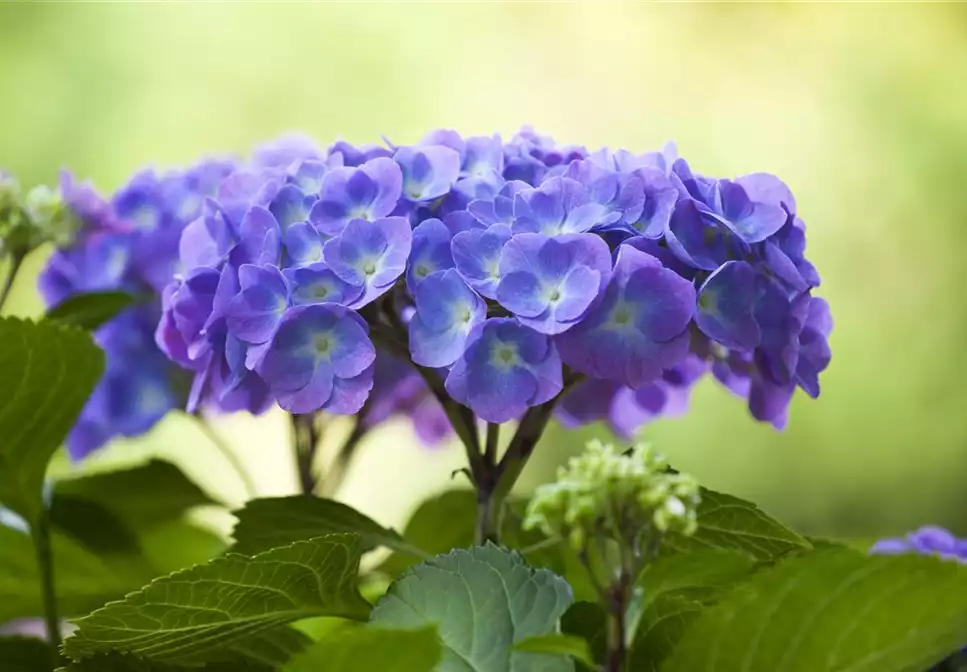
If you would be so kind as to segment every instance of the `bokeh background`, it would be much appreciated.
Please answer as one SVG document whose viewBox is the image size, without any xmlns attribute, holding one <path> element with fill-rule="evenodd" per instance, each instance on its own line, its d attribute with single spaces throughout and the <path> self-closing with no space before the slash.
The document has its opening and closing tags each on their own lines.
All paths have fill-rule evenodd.
<svg viewBox="0 0 967 672">
<path fill-rule="evenodd" d="M 326 144 L 339 136 L 354 142 L 378 141 L 380 134 L 405 144 L 433 127 L 452 127 L 466 134 L 511 133 L 526 122 L 567 143 L 652 150 L 672 138 L 697 171 L 725 177 L 761 170 L 777 173 L 792 186 L 809 229 L 809 256 L 820 269 L 836 323 L 832 341 L 834 358 L 818 402 L 797 396 L 784 434 L 754 423 L 740 402 L 708 381 L 697 388 L 689 414 L 650 425 L 643 435 L 707 485 L 749 498 L 794 526 L 819 535 L 872 537 L 935 521 L 967 534 L 967 301 L 967 85 L 967 7 L 955 4 L 829 4 L 457 3 L 26 3 L 0 5 L 0 162 L 27 183 L 51 182 L 63 165 L 109 192 L 143 165 L 179 166 L 206 154 L 239 153 L 284 131 L 303 130 Z M 341 496 L 389 524 L 399 524 L 422 494 L 443 488 L 464 458 L 455 446 L 429 451 L 417 446 L 407 423 L 396 423 L 369 438 Z M 243 491 L 221 457 L 187 420 L 171 416 L 148 437 L 111 447 L 105 460 L 151 451 L 173 457 L 213 490 L 237 502 Z M 262 418 L 231 417 L 217 427 L 250 465 L 263 493 L 287 493 L 294 487 L 283 418 L 273 413 Z M 551 431 L 523 485 L 537 483 L 600 428 L 577 432 Z M 42 309 L 33 281 L 45 255 L 37 253 L 20 276 L 7 312 L 32 316 Z"/>
</svg>

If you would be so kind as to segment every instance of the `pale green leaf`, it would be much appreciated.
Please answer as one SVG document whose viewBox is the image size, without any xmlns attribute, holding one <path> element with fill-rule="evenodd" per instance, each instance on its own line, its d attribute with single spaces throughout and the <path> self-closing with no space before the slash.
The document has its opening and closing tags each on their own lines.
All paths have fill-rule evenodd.
<svg viewBox="0 0 967 672">
<path fill-rule="evenodd" d="M 771 569 L 763 570 L 694 620 L 663 667 L 661 672 L 747 672 L 755 670 L 781 670 L 785 672 L 903 672 L 926 669 L 967 643 L 967 566 L 923 555 L 868 556 L 850 549 L 833 547 L 790 558 Z"/>
<path fill-rule="evenodd" d="M 573 663 L 565 658 L 513 651 L 514 644 L 530 637 L 558 632 L 559 620 L 573 600 L 570 588 L 564 580 L 547 570 L 536 570 L 526 565 L 519 554 L 489 544 L 467 550 L 454 550 L 410 569 L 397 579 L 373 611 L 372 623 L 382 626 L 413 628 L 436 625 L 444 647 L 443 661 L 437 668 L 438 672 L 553 672 L 573 670 Z"/>
<path fill-rule="evenodd" d="M 412 630 L 398 630 L 372 627 L 338 631 L 324 638 L 284 667 L 284 672 L 433 672 L 441 659 L 442 648 L 433 626 Z"/>
<path fill-rule="evenodd" d="M 0 501 L 28 520 L 34 520 L 41 506 L 41 493 L 48 462 L 64 440 L 104 371 L 104 354 L 95 344 L 88 333 L 50 321 L 36 323 L 14 318 L 0 318 L 0 370 L 2 377 L 0 388 Z"/>
<path fill-rule="evenodd" d="M 335 534 L 270 550 L 252 557 L 231 553 L 204 564 L 156 580 L 136 593 L 128 595 L 123 602 L 112 603 L 77 621 L 78 631 L 65 641 L 65 651 L 73 659 L 113 650 L 130 653 L 149 659 L 180 664 L 194 664 L 220 659 L 224 652 L 241 646 L 253 636 L 280 625 L 315 616 L 334 616 L 362 620 L 369 614 L 370 606 L 359 594 L 357 586 L 358 565 L 361 554 L 358 536 Z"/>
</svg>

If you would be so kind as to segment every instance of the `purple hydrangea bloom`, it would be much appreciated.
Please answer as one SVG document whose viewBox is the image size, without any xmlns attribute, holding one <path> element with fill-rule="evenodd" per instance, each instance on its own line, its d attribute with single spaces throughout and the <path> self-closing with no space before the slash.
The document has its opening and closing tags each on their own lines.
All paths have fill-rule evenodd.
<svg viewBox="0 0 967 672">
<path fill-rule="evenodd" d="M 499 303 L 509 310 L 524 324 L 540 332 L 551 335 L 563 332 L 579 322 L 606 285 L 611 272 L 611 255 L 607 244 L 600 238 L 592 234 L 575 234 L 552 238 L 539 234 L 517 234 L 505 245 L 501 253 L 496 297 Z"/>
<path fill-rule="evenodd" d="M 509 227 L 498 224 L 486 229 L 473 229 L 456 234 L 451 242 L 451 251 L 455 267 L 466 282 L 484 297 L 495 300 L 498 283 L 500 279 L 499 267 L 502 250 L 513 235 Z"/>
<path fill-rule="evenodd" d="M 380 156 L 354 168 L 336 168 L 323 177 L 320 199 L 310 209 L 309 220 L 323 234 L 329 236 L 339 235 L 348 223 L 354 219 L 373 221 L 390 215 L 396 207 L 402 191 L 403 176 L 399 166 L 391 159 Z"/>
<path fill-rule="evenodd" d="M 394 153 L 394 159 L 402 170 L 403 180 L 402 192 L 404 197 L 415 202 L 431 201 L 446 195 L 457 180 L 460 173 L 461 161 L 459 153 L 452 148 L 442 145 L 431 145 L 418 147 L 401 147 Z"/>
<path fill-rule="evenodd" d="M 372 222 L 356 219 L 349 222 L 341 234 L 326 243 L 324 249 L 324 260 L 337 276 L 349 284 L 363 288 L 362 295 L 350 305 L 355 308 L 364 306 L 388 291 L 405 270 L 412 243 L 412 231 L 407 220 L 401 217 L 386 217 Z"/>
<path fill-rule="evenodd" d="M 805 231 L 789 188 L 775 177 L 759 173 L 724 181 L 696 174 L 671 145 L 659 152 L 586 151 L 525 129 L 505 143 L 497 136 L 465 137 L 446 129 L 431 132 L 414 146 L 354 146 L 340 140 L 322 154 L 306 143 L 282 143 L 216 180 L 179 240 L 179 273 L 165 290 L 157 341 L 169 358 L 195 373 L 193 404 L 258 411 L 273 401 L 292 411 L 356 412 L 368 426 L 397 413 L 407 413 L 424 436 L 443 437 L 449 430 L 442 407 L 421 377 L 431 370 L 446 377 L 446 391 L 482 419 L 497 422 L 519 417 L 530 407 L 555 400 L 562 389 L 563 365 L 588 378 L 561 401 L 558 415 L 569 424 L 602 420 L 625 437 L 656 417 L 682 411 L 692 384 L 709 370 L 732 391 L 745 397 L 754 417 L 782 427 L 796 386 L 818 395 L 820 373 L 829 365 L 831 320 L 825 302 L 810 295 L 820 279 L 805 255 Z M 85 281 L 97 286 L 116 284 L 130 265 L 149 266 L 110 237 L 136 227 L 131 223 L 102 229 L 103 242 L 91 246 Z M 151 178 L 144 177 L 122 199 L 134 220 L 149 228 L 158 222 Z M 380 365 L 366 331 L 370 325 L 379 336 L 409 343 L 411 361 Z M 67 272 L 51 278 L 50 286 L 69 285 Z"/>
<path fill-rule="evenodd" d="M 407 286 L 411 293 L 415 294 L 417 287 L 422 281 L 435 272 L 453 268 L 454 264 L 451 249 L 451 243 L 452 235 L 450 229 L 440 219 L 427 219 L 414 228 L 412 235 L 412 249 L 406 274 Z"/>
<path fill-rule="evenodd" d="M 599 203 L 592 202 L 588 190 L 580 183 L 567 177 L 554 177 L 532 190 L 519 192 L 515 197 L 514 210 L 515 218 L 513 226 L 514 233 L 541 233 L 548 236 L 587 232 L 595 227 L 609 224 L 620 218 L 620 214 Z"/>
<path fill-rule="evenodd" d="M 692 285 L 662 265 L 659 260 L 626 245 L 619 249 L 611 279 L 600 301 L 580 324 L 556 338 L 564 362 L 569 366 L 592 377 L 616 381 L 637 388 L 658 378 L 662 370 L 679 364 L 688 353 L 688 326 L 695 311 L 695 291 Z"/>
<path fill-rule="evenodd" d="M 449 367 L 463 354 L 468 336 L 472 329 L 486 318 L 486 304 L 462 279 L 455 270 L 451 269 L 429 275 L 415 291 L 416 312 L 409 324 L 410 351 L 414 362 L 420 365 L 434 368 Z"/>
<path fill-rule="evenodd" d="M 271 344 L 257 370 L 269 386 L 282 408 L 293 413 L 307 413 L 319 410 L 329 410 L 335 413 L 354 413 L 360 410 L 372 386 L 375 355 L 375 349 L 369 339 L 365 322 L 352 311 L 334 304 L 319 304 L 293 308 L 286 312 Z"/>
<path fill-rule="evenodd" d="M 553 344 L 548 337 L 520 324 L 515 319 L 491 318 L 476 326 L 470 333 L 465 351 L 452 367 L 446 379 L 446 391 L 457 401 L 471 408 L 479 418 L 489 422 L 501 423 L 519 417 L 529 408 L 549 401 L 558 395 L 563 388 L 561 360 Z"/>
<path fill-rule="evenodd" d="M 696 323 L 705 334 L 725 347 L 752 350 L 759 344 L 760 337 L 759 326 L 754 316 L 756 280 L 756 272 L 748 263 L 740 261 L 730 261 L 715 270 L 704 282 L 698 292 L 698 307 L 696 315 Z"/>
</svg>

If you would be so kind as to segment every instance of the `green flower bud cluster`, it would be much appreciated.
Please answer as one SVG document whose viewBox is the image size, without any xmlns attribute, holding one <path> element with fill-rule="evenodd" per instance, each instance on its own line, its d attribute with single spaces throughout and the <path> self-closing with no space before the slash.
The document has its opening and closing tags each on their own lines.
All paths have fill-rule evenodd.
<svg viewBox="0 0 967 672">
<path fill-rule="evenodd" d="M 696 510 L 700 500 L 698 483 L 693 477 L 671 471 L 664 457 L 647 446 L 640 444 L 621 454 L 612 446 L 595 440 L 589 443 L 586 452 L 570 460 L 566 466 L 559 469 L 556 482 L 539 486 L 529 504 L 524 524 L 526 529 L 538 529 L 550 537 L 565 537 L 576 550 L 581 550 L 589 538 L 598 535 L 637 544 L 642 535 L 648 535 L 653 542 L 669 531 L 691 535 L 697 527 Z"/>
<path fill-rule="evenodd" d="M 38 185 L 24 195 L 17 180 L 8 173 L 0 171 L 0 257 L 8 254 L 21 256 L 47 242 L 62 246 L 69 245 L 80 223 L 65 206 L 59 192 L 44 185 Z"/>
</svg>

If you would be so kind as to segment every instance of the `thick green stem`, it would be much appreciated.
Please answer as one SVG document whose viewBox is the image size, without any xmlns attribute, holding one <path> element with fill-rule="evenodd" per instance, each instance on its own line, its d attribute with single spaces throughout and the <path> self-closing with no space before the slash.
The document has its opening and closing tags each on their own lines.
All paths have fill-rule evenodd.
<svg viewBox="0 0 967 672">
<path fill-rule="evenodd" d="M 41 591 L 45 622 L 49 641 L 55 652 L 59 649 L 61 642 L 60 622 L 57 611 L 54 570 L 51 552 L 49 510 L 44 506 L 31 527 L 41 585 Z"/>
<path fill-rule="evenodd" d="M 293 445 L 296 469 L 301 492 L 304 495 L 310 496 L 314 494 L 317 483 L 317 477 L 315 471 L 315 457 L 322 437 L 316 422 L 316 414 L 291 414 L 291 419 L 293 434 Z"/>
<path fill-rule="evenodd" d="M 605 672 L 626 672 L 628 662 L 628 650 L 626 636 L 626 617 L 630 592 L 628 586 L 630 582 L 624 573 L 608 591 L 608 600 L 605 606 L 607 611 L 607 624 L 606 635 L 607 649 L 604 668 Z"/>
<path fill-rule="evenodd" d="M 10 267 L 2 285 L 0 285 L 0 309 L 1 311 L 10 293 L 16 276 L 25 258 L 24 254 L 19 252 L 11 253 L 10 261 L 11 259 Z"/>
</svg>

